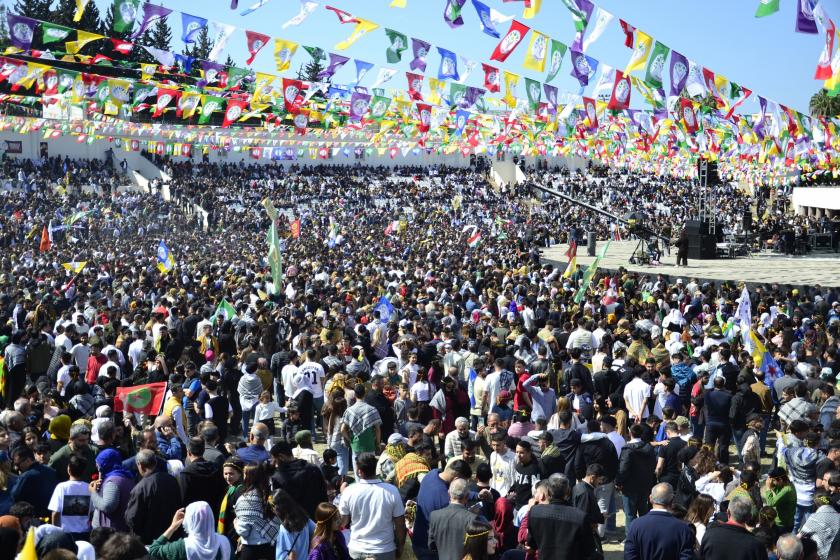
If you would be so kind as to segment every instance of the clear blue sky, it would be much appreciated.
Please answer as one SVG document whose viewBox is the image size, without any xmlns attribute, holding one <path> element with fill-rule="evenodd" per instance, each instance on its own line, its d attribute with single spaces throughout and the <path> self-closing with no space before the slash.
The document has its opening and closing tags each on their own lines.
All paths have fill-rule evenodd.
<svg viewBox="0 0 840 560">
<path fill-rule="evenodd" d="M 807 114 L 809 98 L 822 84 L 812 78 L 824 41 L 824 36 L 795 33 L 795 2 L 783 0 L 780 12 L 758 20 L 753 16 L 759 0 L 601 0 L 596 4 L 616 16 L 602 36 L 586 53 L 611 66 L 624 69 L 632 52 L 624 46 L 619 17 L 698 63 L 754 91 L 752 101 L 743 105 L 744 111 L 757 111 L 756 95 L 762 95 Z M 382 26 L 340 53 L 352 59 L 334 78 L 334 83 L 349 83 L 355 80 L 353 57 L 376 64 L 360 85 L 371 87 L 381 65 L 400 71 L 385 87 L 406 88 L 404 72 L 409 70 L 410 48 L 398 64 L 387 64 L 384 51 L 389 44 L 382 28 L 388 27 L 458 53 L 479 63 L 466 84 L 482 86 L 481 61 L 500 66 L 489 58 L 498 40 L 482 32 L 471 0 L 463 8 L 464 26 L 451 30 L 442 17 L 446 0 L 407 0 L 407 9 L 389 8 L 390 0 L 333 0 L 323 2 L 302 25 L 281 30 L 281 25 L 299 12 L 299 0 L 274 0 L 246 17 L 238 14 L 256 0 L 241 0 L 238 10 L 229 10 L 229 0 L 169 0 L 158 2 L 176 11 L 168 17 L 173 31 L 172 51 L 181 52 L 181 11 L 239 27 L 228 41 L 227 52 L 242 67 L 247 56 L 244 28 L 322 48 L 329 52 L 352 32 L 353 24 L 341 25 L 334 14 L 324 8 L 327 3 Z M 523 2 L 484 0 L 485 4 L 569 45 L 574 37 L 574 27 L 568 11 L 559 0 L 544 0 L 538 17 L 525 21 L 521 16 Z M 521 67 L 530 34 L 501 68 L 544 82 L 545 74 L 538 75 Z M 559 77 L 552 83 L 564 92 L 578 93 L 577 81 L 569 76 L 570 64 L 567 53 Z M 251 68 L 276 74 L 271 43 L 260 52 Z M 840 0 L 822 0 L 825 9 L 840 26 Z M 440 59 L 433 47 L 425 76 L 436 77 Z M 300 48 L 291 63 L 294 72 L 311 58 Z M 633 106 L 644 106 L 640 94 L 633 92 Z M 104 14 L 110 1 L 94 0 Z M 519 96 L 524 97 L 524 84 L 520 81 Z M 499 29 L 503 35 L 509 24 L 502 24 Z M 597 73 L 586 92 L 591 92 Z M 642 70 L 633 74 L 643 77 Z"/>
</svg>

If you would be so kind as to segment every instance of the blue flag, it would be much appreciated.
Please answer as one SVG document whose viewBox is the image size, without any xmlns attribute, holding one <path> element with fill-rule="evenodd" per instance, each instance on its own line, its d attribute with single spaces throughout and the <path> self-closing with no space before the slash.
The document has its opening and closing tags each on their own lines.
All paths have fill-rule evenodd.
<svg viewBox="0 0 840 560">
<path fill-rule="evenodd" d="M 482 31 L 487 34 L 500 40 L 501 36 L 495 26 L 495 22 L 493 21 L 490 8 L 485 4 L 477 0 L 472 0 L 472 3 L 477 13 L 482 27 Z"/>
<path fill-rule="evenodd" d="M 355 59 L 356 71 L 357 74 L 356 83 L 358 85 L 368 72 L 375 66 L 371 63 Z"/>
<path fill-rule="evenodd" d="M 386 323 L 390 320 L 391 315 L 394 311 L 394 309 L 388 298 L 384 296 L 381 296 L 379 301 L 373 311 L 378 311 L 381 320 Z"/>
<path fill-rule="evenodd" d="M 439 69 L 438 80 L 451 79 L 456 81 L 460 79 L 457 67 L 457 56 L 454 52 L 438 47 L 437 48 L 441 57 L 441 61 Z"/>
<path fill-rule="evenodd" d="M 161 240 L 157 250 L 157 268 L 163 273 L 167 273 L 175 267 L 175 261 L 174 257 L 163 240 Z"/>
<path fill-rule="evenodd" d="M 477 376 L 477 371 L 473 368 L 469 368 L 468 377 L 468 395 L 471 407 L 475 409 L 476 403 L 474 391 L 474 383 Z"/>
<path fill-rule="evenodd" d="M 182 24 L 183 28 L 182 35 L 182 41 L 186 44 L 194 43 L 199 32 L 207 26 L 207 19 L 185 13 L 182 12 Z"/>
<path fill-rule="evenodd" d="M 183 69 L 185 74 L 189 74 L 191 72 L 191 68 L 196 58 L 176 53 L 174 55 L 175 61 L 181 65 Z"/>
<path fill-rule="evenodd" d="M 459 138 L 463 135 L 465 127 L 469 119 L 470 112 L 466 110 L 461 109 L 456 112 L 456 126 L 455 130 L 454 135 Z"/>
</svg>

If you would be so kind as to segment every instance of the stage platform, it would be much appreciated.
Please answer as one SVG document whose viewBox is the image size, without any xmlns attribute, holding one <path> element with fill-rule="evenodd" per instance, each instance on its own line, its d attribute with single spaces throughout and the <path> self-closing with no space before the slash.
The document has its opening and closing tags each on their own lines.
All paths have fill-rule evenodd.
<svg viewBox="0 0 840 560">
<path fill-rule="evenodd" d="M 685 279 L 696 278 L 702 281 L 745 281 L 749 285 L 777 283 L 795 285 L 840 287 L 840 255 L 827 252 L 812 253 L 806 256 L 787 256 L 770 252 L 756 253 L 749 257 L 740 257 L 732 259 L 698 260 L 689 259 L 687 267 L 676 267 L 676 251 L 673 247 L 670 255 L 663 255 L 660 266 L 631 265 L 629 261 L 638 241 L 613 241 L 606 256 L 601 262 L 600 268 L 615 272 L 620 266 L 628 270 L 653 275 L 662 274 Z M 544 260 L 565 269 L 567 245 L 561 244 L 544 249 L 542 254 Z M 585 246 L 580 246 L 577 253 L 577 264 L 585 269 L 595 258 L 589 257 Z M 599 241 L 595 253 L 599 255 L 604 243 Z"/>
</svg>

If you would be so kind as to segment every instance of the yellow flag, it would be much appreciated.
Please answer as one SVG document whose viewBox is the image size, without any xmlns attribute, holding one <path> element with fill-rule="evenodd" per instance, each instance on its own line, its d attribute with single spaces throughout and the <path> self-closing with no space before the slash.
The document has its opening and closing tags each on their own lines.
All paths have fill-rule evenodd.
<svg viewBox="0 0 840 560">
<path fill-rule="evenodd" d="M 504 69 L 503 73 L 504 77 L 505 89 L 504 101 L 511 109 L 516 105 L 515 90 L 521 76 L 512 73 Z"/>
<path fill-rule="evenodd" d="M 405 8 L 407 4 L 407 0 L 392 0 L 390 4 L 390 7 L 395 8 L 393 7 L 400 8 Z"/>
<path fill-rule="evenodd" d="M 525 60 L 523 66 L 528 69 L 541 73 L 545 70 L 545 65 L 547 56 L 548 38 L 547 36 L 532 29 L 531 39 L 527 51 Z"/>
<path fill-rule="evenodd" d="M 67 263 L 62 263 L 62 266 L 67 270 L 72 272 L 76 274 L 80 273 L 85 267 L 88 261 L 74 261 Z"/>
<path fill-rule="evenodd" d="M 347 39 L 335 45 L 335 50 L 345 50 L 353 44 L 360 38 L 370 32 L 378 28 L 379 25 L 371 21 L 358 18 L 359 21 L 352 33 Z"/>
<path fill-rule="evenodd" d="M 201 94 L 197 92 L 184 91 L 181 96 L 178 103 L 181 108 L 181 117 L 184 119 L 188 119 L 192 117 L 197 109 L 201 98 Z"/>
<path fill-rule="evenodd" d="M 442 81 L 429 77 L 429 84 L 430 92 L 427 97 L 427 101 L 432 105 L 436 105 L 440 104 L 441 100 L 441 96 L 440 94 L 443 83 Z"/>
<path fill-rule="evenodd" d="M 75 0 L 76 6 L 76 10 L 73 19 L 74 22 L 79 22 L 90 0 Z"/>
<path fill-rule="evenodd" d="M 25 542 L 18 556 L 19 560 L 37 560 L 37 554 L 35 546 L 35 528 L 32 527 L 28 530 Z"/>
<path fill-rule="evenodd" d="M 147 81 L 152 79 L 157 69 L 157 64 L 153 63 L 143 63 L 140 65 L 141 73 L 141 80 Z"/>
<path fill-rule="evenodd" d="M 254 93 L 252 99 L 252 103 L 264 103 L 272 101 L 272 94 L 273 90 L 272 85 L 276 77 L 275 75 L 257 72 L 255 75 L 255 80 Z"/>
<path fill-rule="evenodd" d="M 65 43 L 66 51 L 71 54 L 76 54 L 87 44 L 96 40 L 104 39 L 105 37 L 101 35 L 80 30 L 77 30 L 77 41 L 70 41 Z"/>
<path fill-rule="evenodd" d="M 542 0 L 530 0 L 530 6 L 526 6 L 523 13 L 523 19 L 532 19 L 537 15 L 541 8 L 541 4 Z"/>
<path fill-rule="evenodd" d="M 275 41 L 275 45 L 274 56 L 276 63 L 277 72 L 282 72 L 286 70 L 290 67 L 291 60 L 295 53 L 299 45 L 298 43 L 277 38 Z"/>
<path fill-rule="evenodd" d="M 646 62 L 651 50 L 652 38 L 648 35 L 637 29 L 636 44 L 632 56 L 624 73 L 627 74 L 635 70 L 644 68 Z"/>
</svg>

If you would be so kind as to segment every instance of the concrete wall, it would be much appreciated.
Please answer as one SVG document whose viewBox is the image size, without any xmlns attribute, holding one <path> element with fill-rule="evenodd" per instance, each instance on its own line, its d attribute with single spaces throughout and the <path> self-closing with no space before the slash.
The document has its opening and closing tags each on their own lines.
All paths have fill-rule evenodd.
<svg viewBox="0 0 840 560">
<path fill-rule="evenodd" d="M 793 189 L 791 201 L 797 214 L 821 217 L 827 214 L 830 217 L 840 214 L 840 188 L 822 187 L 797 187 Z"/>
</svg>

